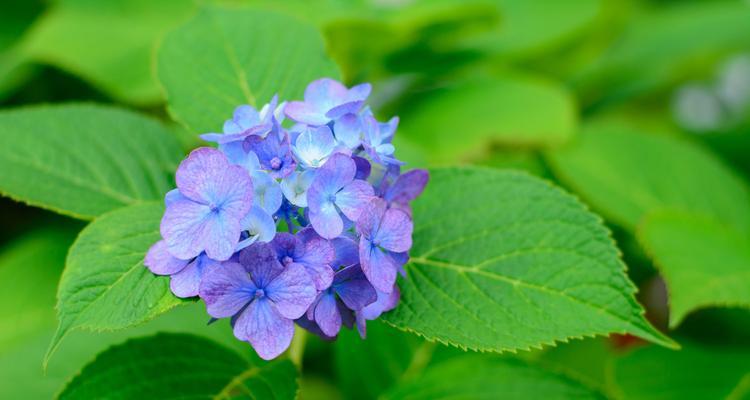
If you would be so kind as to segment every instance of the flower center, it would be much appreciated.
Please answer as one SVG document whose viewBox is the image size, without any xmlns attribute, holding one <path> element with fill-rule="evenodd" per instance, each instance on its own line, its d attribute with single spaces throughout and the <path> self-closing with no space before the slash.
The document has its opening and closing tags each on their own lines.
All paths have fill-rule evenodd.
<svg viewBox="0 0 750 400">
<path fill-rule="evenodd" d="M 279 157 L 275 157 L 270 160 L 270 166 L 275 170 L 280 168 L 282 163 L 282 162 Z"/>
<path fill-rule="evenodd" d="M 287 266 L 288 265 L 292 263 L 293 263 L 293 259 L 289 256 L 285 256 L 282 260 L 283 265 Z"/>
<path fill-rule="evenodd" d="M 265 296 L 265 291 L 262 289 L 256 289 L 255 293 L 255 297 L 257 298 L 261 298 Z"/>
</svg>

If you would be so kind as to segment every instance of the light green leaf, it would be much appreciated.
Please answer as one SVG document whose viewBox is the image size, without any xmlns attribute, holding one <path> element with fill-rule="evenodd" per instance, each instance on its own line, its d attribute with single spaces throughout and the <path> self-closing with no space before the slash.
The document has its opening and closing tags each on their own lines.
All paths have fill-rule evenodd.
<svg viewBox="0 0 750 400">
<path fill-rule="evenodd" d="M 580 89 L 598 98 L 602 93 L 611 98 L 620 98 L 663 87 L 685 78 L 686 74 L 698 69 L 713 70 L 716 59 L 733 52 L 746 50 L 750 44 L 750 8 L 741 1 L 677 2 L 655 11 L 642 13 L 631 19 L 621 35 L 597 63 L 592 63 L 590 68 L 582 69 L 574 84 Z"/>
<path fill-rule="evenodd" d="M 750 352 L 741 348 L 705 347 L 693 343 L 687 342 L 681 351 L 672 351 L 652 346 L 636 350 L 615 361 L 612 372 L 619 398 L 646 400 L 725 399 L 740 400 L 750 396 Z"/>
<path fill-rule="evenodd" d="M 741 234 L 727 225 L 705 217 L 679 213 L 662 212 L 647 215 L 638 231 L 638 239 L 647 251 L 653 258 L 666 282 L 669 294 L 670 311 L 670 325 L 675 328 L 688 313 L 698 308 L 714 306 L 736 306 L 750 308 L 750 237 Z"/>
<path fill-rule="evenodd" d="M 734 227 L 741 232 L 750 232 L 750 193 L 744 183 L 727 167 L 712 154 L 701 147 L 684 139 L 655 134 L 644 133 L 620 123 L 599 122 L 586 126 L 577 141 L 566 147 L 549 153 L 549 160 L 556 175 L 571 186 L 611 221 L 632 231 L 646 213 L 662 209 L 679 210 L 711 216 Z"/>
<path fill-rule="evenodd" d="M 7 171 L 0 175 L 0 193 L 14 199 L 78 218 L 89 219 L 108 211 L 141 201 L 161 199 L 171 187 L 172 175 L 183 154 L 172 134 L 159 122 L 121 109 L 94 105 L 70 104 L 53 106 L 37 106 L 0 112 L 0 171 Z"/>
<path fill-rule="evenodd" d="M 601 3 L 597 0 L 571 0 L 563 2 L 552 0 L 531 1 L 517 0 L 496 0 L 497 6 L 502 16 L 502 22 L 495 30 L 467 41 L 468 45 L 508 57 L 521 57 L 535 54 L 559 46 L 584 31 L 591 26 L 600 13 Z"/>
<path fill-rule="evenodd" d="M 157 64 L 158 76 L 165 89 L 170 113 L 196 133 L 220 131 L 223 121 L 230 118 L 235 107 L 244 104 L 263 106 L 275 93 L 283 100 L 301 99 L 306 85 L 312 80 L 326 76 L 338 79 L 339 73 L 335 65 L 327 58 L 321 34 L 312 26 L 285 15 L 264 11 L 245 9 L 227 9 L 210 7 L 204 9 L 192 20 L 166 35 L 159 51 Z"/>
<path fill-rule="evenodd" d="M 603 399 L 601 395 L 570 379 L 527 364 L 519 360 L 505 359 L 497 357 L 474 355 L 468 355 L 447 361 L 427 369 L 423 375 L 416 379 L 404 383 L 385 396 L 386 399 L 409 399 L 413 400 L 426 399 L 527 399 L 533 398 L 546 399 Z"/>
<path fill-rule="evenodd" d="M 375 399 L 402 379 L 407 370 L 423 367 L 422 362 L 426 363 L 430 361 L 432 350 L 436 344 L 423 341 L 413 335 L 399 331 L 377 320 L 367 322 L 367 338 L 363 340 L 356 330 L 342 330 L 334 344 L 335 363 L 338 386 L 347 398 Z M 414 359 L 418 350 L 420 359 Z"/>
<path fill-rule="evenodd" d="M 431 181 L 422 197 L 414 202 L 414 244 L 406 270 L 409 277 L 401 282 L 402 298 L 399 307 L 383 316 L 386 322 L 434 340 L 469 349 L 488 351 L 527 349 L 576 337 L 628 333 L 668 346 L 675 345 L 650 325 L 643 317 L 643 309 L 634 299 L 635 286 L 626 278 L 625 269 L 609 233 L 600 220 L 572 196 L 539 179 L 523 173 L 474 168 L 454 169 L 431 170 Z"/>
<path fill-rule="evenodd" d="M 577 119 L 575 100 L 561 87 L 548 81 L 523 75 L 507 75 L 501 78 L 484 78 L 429 94 L 420 102 L 410 105 L 411 109 L 401 116 L 402 123 L 396 141 L 401 134 L 412 142 L 423 145 L 432 164 L 444 164 L 475 157 L 487 151 L 488 145 L 493 143 L 526 146 L 553 146 L 566 142 L 576 129 Z"/>
<path fill-rule="evenodd" d="M 71 248 L 66 261 L 66 267 L 59 284 L 57 305 L 59 326 L 50 346 L 46 359 L 50 357 L 62 339 L 70 330 L 82 328 L 97 331 L 121 329 L 147 321 L 181 303 L 180 299 L 171 294 L 168 277 L 156 277 L 142 264 L 145 254 L 150 246 L 159 240 L 159 223 L 163 210 L 163 205 L 155 202 L 127 207 L 101 216 L 83 230 Z"/>
<path fill-rule="evenodd" d="M 98 398 L 119 399 L 153 398 L 166 399 L 202 398 L 209 399 L 252 398 L 273 399 L 294 399 L 297 389 L 297 371 L 289 360 L 252 364 L 235 353 L 207 339 L 183 334 L 161 334 L 151 337 L 135 339 L 109 349 L 101 354 L 82 370 L 80 374 L 69 383 L 60 395 L 59 399 L 87 399 Z"/>
<path fill-rule="evenodd" d="M 58 0 L 51 7 L 36 23 L 25 40 L 24 51 L 30 59 L 59 67 L 83 78 L 119 100 L 140 105 L 150 105 L 162 101 L 162 94 L 152 74 L 152 55 L 158 39 L 167 31 L 189 16 L 194 10 L 194 2 L 190 0 L 164 0 L 160 1 L 140 0 L 115 0 L 103 1 L 81 0 Z"/>
</svg>

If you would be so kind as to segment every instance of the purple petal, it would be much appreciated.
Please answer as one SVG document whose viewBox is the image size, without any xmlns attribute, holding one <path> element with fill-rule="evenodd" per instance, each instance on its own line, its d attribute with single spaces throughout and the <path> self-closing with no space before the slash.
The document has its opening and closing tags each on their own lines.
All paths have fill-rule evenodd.
<svg viewBox="0 0 750 400">
<path fill-rule="evenodd" d="M 346 217 L 353 221 L 357 220 L 362 212 L 374 195 L 374 190 L 370 184 L 365 181 L 359 180 L 354 180 L 337 193 L 335 199 L 335 203 Z"/>
<path fill-rule="evenodd" d="M 267 297 L 274 302 L 277 311 L 286 318 L 295 319 L 301 317 L 314 301 L 317 293 L 313 283 L 304 267 L 298 264 L 293 263 L 286 266 L 282 272 L 265 287 Z"/>
<path fill-rule="evenodd" d="M 295 323 L 304 329 L 318 336 L 322 339 L 328 341 L 334 340 L 336 338 L 327 335 L 323 332 L 315 321 L 310 319 L 306 315 L 296 320 L 295 319 Z"/>
<path fill-rule="evenodd" d="M 283 198 L 281 188 L 276 180 L 266 173 L 261 171 L 253 171 L 251 175 L 254 191 L 254 198 L 255 204 L 261 207 L 269 214 L 273 214 L 280 208 Z"/>
<path fill-rule="evenodd" d="M 308 227 L 298 232 L 296 236 L 302 244 L 301 251 L 295 254 L 295 262 L 303 264 L 323 264 L 327 265 L 334 261 L 335 255 L 335 251 L 330 241 L 319 236 L 314 229 Z"/>
<path fill-rule="evenodd" d="M 338 153 L 331 156 L 325 164 L 318 170 L 311 186 L 310 190 L 314 189 L 327 195 L 333 195 L 346 185 L 353 181 L 356 174 L 356 164 L 349 156 Z M 308 201 L 310 200 L 308 195 Z"/>
<path fill-rule="evenodd" d="M 338 309 L 336 299 L 334 293 L 324 293 L 316 304 L 314 311 L 314 319 L 324 334 L 331 337 L 336 336 L 340 330 L 342 325 L 342 319 Z"/>
<path fill-rule="evenodd" d="M 372 285 L 378 290 L 387 293 L 391 292 L 396 281 L 396 276 L 398 267 L 394 260 L 385 252 L 366 239 L 362 238 L 360 242 L 359 250 L 361 266 L 363 272 Z"/>
<path fill-rule="evenodd" d="M 230 163 L 241 166 L 247 171 L 251 173 L 261 169 L 259 160 L 256 154 L 252 152 L 245 151 L 244 146 L 242 142 L 231 142 L 233 143 L 221 144 L 219 148 L 227 157 Z"/>
<path fill-rule="evenodd" d="M 342 266 L 350 266 L 359 263 L 359 256 L 357 243 L 353 239 L 342 236 L 334 239 L 332 241 L 335 253 L 335 259 L 330 265 L 336 269 Z"/>
<path fill-rule="evenodd" d="M 165 206 L 168 207 L 173 203 L 179 200 L 186 199 L 186 197 L 181 194 L 178 189 L 173 189 L 166 193 L 165 198 Z"/>
<path fill-rule="evenodd" d="M 308 124 L 314 126 L 326 125 L 331 119 L 326 117 L 324 111 L 319 110 L 316 106 L 308 103 L 296 101 L 293 101 L 288 103 L 284 110 L 287 117 L 297 122 Z"/>
<path fill-rule="evenodd" d="M 243 219 L 241 223 L 241 229 L 248 232 L 249 236 L 240 242 L 237 246 L 235 251 L 239 251 L 256 242 L 256 241 L 265 242 L 270 242 L 274 237 L 276 233 L 276 225 L 272 216 L 268 214 L 265 210 L 257 206 L 253 206 L 251 210 Z"/>
<path fill-rule="evenodd" d="M 239 255 L 240 263 L 250 272 L 251 278 L 257 288 L 265 289 L 284 269 L 277 259 L 274 249 L 267 243 L 257 242 L 242 250 Z"/>
<path fill-rule="evenodd" d="M 347 99 L 348 89 L 342 83 L 330 78 L 323 78 L 312 82 L 307 87 L 304 94 L 305 102 L 316 105 L 320 110 L 327 110 L 338 104 L 345 103 Z"/>
<path fill-rule="evenodd" d="M 292 258 L 294 256 L 296 248 L 301 246 L 296 236 L 286 232 L 279 232 L 270 243 L 269 243 L 274 250 L 279 261 L 283 264 L 286 257 Z"/>
<path fill-rule="evenodd" d="M 371 170 L 371 166 L 370 162 L 366 159 L 358 156 L 351 157 L 354 160 L 357 167 L 357 171 L 354 179 L 362 180 L 366 180 L 370 176 Z"/>
<path fill-rule="evenodd" d="M 303 131 L 297 138 L 293 147 L 293 151 L 296 156 L 298 161 L 305 167 L 316 168 L 320 167 L 332 153 L 336 145 L 333 135 L 329 127 L 325 125 L 315 129 L 309 128 Z"/>
<path fill-rule="evenodd" d="M 238 166 L 230 166 L 227 157 L 217 149 L 203 147 L 195 150 L 180 165 L 176 173 L 177 187 L 183 195 L 196 202 L 209 205 L 222 205 L 221 209 L 240 219 L 249 209 L 252 198 L 252 185 L 248 172 Z"/>
<path fill-rule="evenodd" d="M 206 304 L 208 314 L 216 318 L 223 318 L 230 317 L 238 313 L 246 304 L 252 300 L 257 288 L 250 278 L 245 268 L 240 264 L 228 262 L 224 263 L 217 267 L 208 269 L 202 278 L 199 287 L 199 294 Z"/>
<path fill-rule="evenodd" d="M 362 107 L 364 105 L 364 101 L 353 101 L 349 102 L 346 102 L 331 108 L 324 115 L 330 119 L 337 119 L 345 115 L 350 114 L 354 114 L 358 112 Z"/>
<path fill-rule="evenodd" d="M 252 302 L 242 313 L 236 321 L 234 327 L 235 336 L 240 339 L 249 341 L 259 356 L 266 360 L 272 359 L 283 353 L 290 346 L 294 333 L 294 324 L 292 320 L 284 317 L 278 313 L 269 299 L 261 298 Z"/>
<path fill-rule="evenodd" d="M 373 320 L 378 318 L 383 313 L 394 309 L 397 305 L 400 299 L 400 291 L 397 285 L 394 286 L 390 293 L 381 292 L 377 291 L 377 300 L 363 308 L 359 313 L 361 315 L 368 320 Z"/>
<path fill-rule="evenodd" d="M 356 114 L 345 114 L 334 123 L 334 134 L 337 141 L 348 148 L 351 149 L 357 148 L 361 143 L 362 129 L 359 118 Z"/>
<path fill-rule="evenodd" d="M 213 268 L 221 268 L 220 264 L 202 254 L 191 262 L 180 272 L 171 276 L 170 285 L 171 291 L 178 297 L 185 298 L 198 296 L 200 284 L 203 275 Z"/>
<path fill-rule="evenodd" d="M 356 230 L 361 236 L 371 241 L 377 233 L 378 228 L 387 208 L 387 204 L 383 199 L 377 198 L 372 198 L 368 204 L 364 208 L 356 222 Z"/>
<path fill-rule="evenodd" d="M 167 249 L 167 244 L 163 239 L 151 246 L 146 255 L 144 261 L 144 265 L 148 267 L 152 273 L 159 275 L 171 275 L 176 273 L 183 269 L 188 264 L 188 260 L 178 259 L 170 254 Z"/>
<path fill-rule="evenodd" d="M 168 245 L 169 252 L 180 259 L 192 259 L 204 251 L 213 259 L 221 261 L 228 259 L 232 254 L 239 240 L 240 228 L 240 221 L 229 217 L 225 212 L 213 212 L 209 206 L 196 203 L 189 200 L 182 200 L 172 204 L 166 210 L 161 222 L 160 228 L 162 236 Z"/>
<path fill-rule="evenodd" d="M 346 101 L 365 101 L 370 94 L 372 89 L 372 85 L 368 83 L 364 83 L 355 86 L 348 90 L 346 97 Z"/>
<path fill-rule="evenodd" d="M 326 289 L 330 287 L 334 276 L 334 272 L 332 268 L 327 264 L 300 264 L 304 267 L 312 281 L 314 285 L 316 290 L 321 291 Z"/>
<path fill-rule="evenodd" d="M 411 248 L 412 244 L 413 223 L 408 214 L 399 209 L 389 208 L 384 214 L 377 232 L 373 240 L 377 245 L 393 252 L 406 252 Z"/>
<path fill-rule="evenodd" d="M 340 235 L 344 227 L 344 223 L 341 217 L 332 202 L 326 202 L 317 207 L 310 205 L 309 212 L 309 216 L 311 224 L 318 234 L 327 239 L 332 239 Z M 312 194 L 312 187 L 311 190 L 308 194 Z"/>
<path fill-rule="evenodd" d="M 386 193 L 384 197 L 387 202 L 395 202 L 405 204 L 419 196 L 423 191 L 429 179 L 429 175 L 428 171 L 421 169 L 415 169 L 400 175 Z"/>
<path fill-rule="evenodd" d="M 355 265 L 337 272 L 336 280 L 338 283 L 334 284 L 334 290 L 349 309 L 356 311 L 361 309 L 377 300 L 377 293 L 375 289 L 364 275 L 360 267 Z"/>
</svg>

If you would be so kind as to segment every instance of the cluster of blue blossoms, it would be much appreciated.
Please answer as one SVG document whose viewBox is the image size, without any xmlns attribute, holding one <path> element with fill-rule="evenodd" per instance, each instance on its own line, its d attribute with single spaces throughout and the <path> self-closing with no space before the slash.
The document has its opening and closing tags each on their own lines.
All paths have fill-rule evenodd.
<svg viewBox="0 0 750 400">
<path fill-rule="evenodd" d="M 166 208 L 160 227 L 162 239 L 150 248 L 144 263 L 154 274 L 170 276 L 171 291 L 178 297 L 201 297 L 212 319 L 230 318 L 236 338 L 249 342 L 262 358 L 271 360 L 286 350 L 293 339 L 294 323 L 325 338 L 335 338 L 342 326 L 356 327 L 364 338 L 366 322 L 397 306 L 400 294 L 396 282 L 397 273 L 403 271 L 412 242 L 413 225 L 409 203 L 423 191 L 429 176 L 423 169 L 400 173 L 402 163 L 395 158 L 392 141 L 399 119 L 380 124 L 365 103 L 371 89 L 368 83 L 349 88 L 334 80 L 324 78 L 311 83 L 305 91 L 304 100 L 278 104 L 276 97 L 259 111 L 248 105 L 239 106 L 225 123 L 222 132 L 202 135 L 204 140 L 218 144 L 218 148 L 204 147 L 193 150 L 176 171 L 176 188 L 165 195 Z M 290 129 L 284 127 L 285 116 L 295 123 Z"/>
</svg>

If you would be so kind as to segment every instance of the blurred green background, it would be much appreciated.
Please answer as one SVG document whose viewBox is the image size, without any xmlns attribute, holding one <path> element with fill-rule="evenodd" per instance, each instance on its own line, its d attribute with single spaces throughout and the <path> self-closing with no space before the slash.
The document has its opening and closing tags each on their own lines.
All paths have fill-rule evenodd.
<svg viewBox="0 0 750 400">
<path fill-rule="evenodd" d="M 399 114 L 401 123 L 396 139 L 397 155 L 412 167 L 471 164 L 520 169 L 553 181 L 578 195 L 612 230 L 652 322 L 684 344 L 682 353 L 644 346 L 631 338 L 589 339 L 509 357 L 535 363 L 594 388 L 612 398 L 748 398 L 750 391 L 750 274 L 750 204 L 746 197 L 750 166 L 750 1 L 674 0 L 432 0 L 310 1 L 68 0 L 3 0 L 0 6 L 0 106 L 4 109 L 42 103 L 77 101 L 118 104 L 168 121 L 186 151 L 201 144 L 197 137 L 168 119 L 163 93 L 153 74 L 154 56 L 163 34 L 191 17 L 202 4 L 249 5 L 289 14 L 314 24 L 324 35 L 329 54 L 339 65 L 347 84 L 373 82 L 372 106 L 381 119 Z M 0 197 L 0 398 L 49 398 L 97 352 L 128 337 L 185 326 L 248 353 L 225 329 L 208 329 L 193 304 L 135 329 L 103 334 L 77 332 L 62 346 L 45 377 L 39 363 L 55 325 L 55 290 L 67 247 L 84 224 Z M 373 323 L 368 342 L 361 342 L 349 331 L 335 344 L 309 339 L 301 398 L 373 398 L 418 375 L 425 365 L 452 358 L 459 351 L 425 342 L 380 323 Z M 729 264 L 740 288 L 727 295 L 720 286 L 701 294 L 701 276 L 684 277 L 678 272 L 694 266 L 706 274 Z M 659 375 L 665 369 L 681 363 L 695 367 L 678 373 Z M 665 284 L 675 286 L 670 317 Z M 23 296 L 4 294 L 7 287 L 26 288 Z M 30 277 L 23 265 L 42 264 Z M 670 219 L 665 213 L 691 214 Z M 645 383 L 642 376 L 661 376 Z"/>
</svg>

